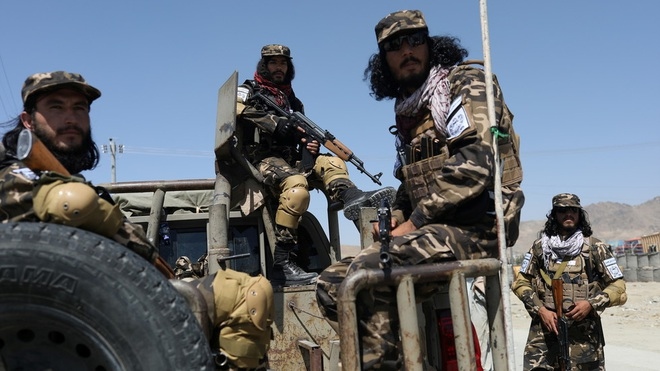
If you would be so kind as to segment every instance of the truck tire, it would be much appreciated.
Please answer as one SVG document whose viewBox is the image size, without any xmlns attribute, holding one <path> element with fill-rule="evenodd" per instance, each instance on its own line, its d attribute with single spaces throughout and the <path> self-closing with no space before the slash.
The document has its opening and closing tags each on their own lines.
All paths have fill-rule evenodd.
<svg viewBox="0 0 660 371">
<path fill-rule="evenodd" d="M 0 224 L 0 370 L 90 370 L 103 371 L 128 370 L 213 370 L 211 351 L 202 330 L 186 302 L 161 273 L 145 260 L 122 245 L 90 232 L 60 225 L 23 222 Z"/>
</svg>

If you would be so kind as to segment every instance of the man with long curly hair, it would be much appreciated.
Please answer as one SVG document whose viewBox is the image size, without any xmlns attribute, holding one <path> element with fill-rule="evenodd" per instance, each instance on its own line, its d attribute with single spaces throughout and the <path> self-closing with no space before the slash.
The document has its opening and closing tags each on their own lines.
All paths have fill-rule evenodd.
<svg viewBox="0 0 660 371">
<path fill-rule="evenodd" d="M 494 197 L 495 160 L 493 141 L 499 137 L 503 167 L 503 195 L 509 245 L 513 245 L 518 234 L 519 215 L 524 198 L 519 186 L 523 177 L 518 154 L 518 138 L 512 128 L 512 116 L 503 100 L 498 84 L 494 83 L 496 122 L 491 122 L 487 113 L 485 75 L 483 69 L 462 63 L 468 54 L 455 37 L 441 36 L 429 37 L 427 23 L 419 10 L 403 10 L 386 15 L 374 28 L 379 51 L 372 55 L 365 71 L 365 78 L 370 84 L 372 96 L 377 100 L 395 99 L 396 145 L 397 155 L 394 174 L 402 182 L 392 209 L 392 236 L 389 248 L 392 266 L 406 266 L 466 259 L 498 257 L 498 244 Z M 395 296 L 392 287 L 376 287 L 358 297 L 359 331 L 362 343 L 362 366 L 366 368 L 398 368 L 397 331 Z M 346 275 L 363 268 L 379 269 L 380 243 L 375 243 L 352 259 L 348 258 L 326 269 L 319 277 L 317 295 L 321 309 L 331 323 L 337 320 L 336 306 L 337 290 Z M 493 135 L 492 127 L 501 135 Z"/>
<path fill-rule="evenodd" d="M 625 282 L 622 274 L 608 246 L 592 236 L 593 232 L 586 211 L 581 207 L 579 197 L 568 192 L 553 196 L 551 210 L 548 214 L 544 229 L 525 257 L 512 288 L 514 292 L 524 304 L 532 319 L 528 338 L 524 353 L 523 370 L 555 370 L 559 365 L 558 317 L 553 299 L 552 279 L 561 279 L 564 302 L 562 308 L 568 322 L 569 369 L 592 370 L 604 370 L 604 341 L 600 313 L 607 307 L 624 304 L 627 300 Z"/>
<path fill-rule="evenodd" d="M 345 216 L 350 220 L 358 220 L 360 207 L 378 206 L 382 198 L 393 201 L 396 191 L 393 187 L 388 187 L 364 193 L 350 180 L 345 162 L 337 157 L 320 153 L 320 144 L 316 141 L 308 142 L 297 127 L 288 119 L 253 97 L 257 92 L 267 97 L 285 112 L 297 111 L 304 114 L 304 106 L 296 96 L 292 87 L 295 72 L 290 50 L 287 46 L 276 44 L 262 46 L 261 55 L 253 80 L 246 80 L 238 89 L 237 109 L 238 123 L 242 132 L 241 139 L 246 156 L 262 175 L 273 196 L 279 197 L 274 223 L 276 241 L 273 259 L 273 269 L 269 278 L 275 285 L 294 286 L 315 283 L 318 273 L 306 272 L 291 259 L 291 254 L 297 247 L 297 229 L 301 218 L 309 206 L 310 196 L 309 192 L 310 184 L 326 193 L 333 207 L 343 208 Z M 313 156 L 313 167 L 306 170 L 301 162 L 304 148 Z"/>
</svg>

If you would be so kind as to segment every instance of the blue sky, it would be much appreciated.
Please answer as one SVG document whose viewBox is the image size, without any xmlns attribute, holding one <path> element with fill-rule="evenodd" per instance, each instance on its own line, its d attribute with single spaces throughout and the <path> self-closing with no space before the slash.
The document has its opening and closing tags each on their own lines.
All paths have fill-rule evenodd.
<svg viewBox="0 0 660 371">
<path fill-rule="evenodd" d="M 21 112 L 20 89 L 25 78 L 32 73 L 59 70 L 79 72 L 104 94 L 92 107 L 93 135 L 100 147 L 111 139 L 125 146 L 125 152 L 117 156 L 116 178 L 121 181 L 213 178 L 214 170 L 212 151 L 218 87 L 236 70 L 241 81 L 252 77 L 263 44 L 279 43 L 291 46 L 296 72 L 293 88 L 305 104 L 307 115 L 350 147 L 373 174 L 382 171 L 384 185 L 396 185 L 391 173 L 394 158 L 393 138 L 386 129 L 393 123 L 393 101 L 375 102 L 362 78 L 369 55 L 377 51 L 373 27 L 387 13 L 402 9 L 422 9 L 432 35 L 456 35 L 470 52 L 470 59 L 483 59 L 478 0 L 448 1 L 325 1 L 233 2 L 217 0 L 173 1 L 59 1 L 7 0 L 0 3 L 0 121 L 7 121 Z M 607 201 L 636 205 L 659 196 L 660 122 L 658 47 L 660 3 L 654 0 L 616 1 L 488 1 L 491 59 L 521 139 L 526 201 L 522 220 L 543 220 L 554 194 L 570 191 L 579 195 L 585 205 Z M 110 155 L 104 154 L 98 168 L 86 174 L 93 183 L 111 182 Z M 342 217 L 342 244 L 359 244 L 359 237 L 354 227 Z M 313 192 L 311 209 L 325 224 L 323 194 Z M 349 165 L 354 182 L 367 191 L 377 186 Z"/>
</svg>

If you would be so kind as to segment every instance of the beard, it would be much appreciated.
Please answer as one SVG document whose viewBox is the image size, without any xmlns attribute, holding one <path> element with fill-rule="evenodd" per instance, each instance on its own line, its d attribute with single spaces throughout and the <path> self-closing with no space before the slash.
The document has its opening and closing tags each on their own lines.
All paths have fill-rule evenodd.
<svg viewBox="0 0 660 371">
<path fill-rule="evenodd" d="M 428 77 L 430 72 L 430 67 L 428 61 L 420 72 L 397 78 L 397 82 L 401 89 L 405 91 L 412 91 L 416 90 L 424 84 Z M 417 58 L 411 58 L 412 59 L 421 63 Z M 403 60 L 401 65 L 405 64 L 407 60 Z"/>
<path fill-rule="evenodd" d="M 60 163 L 72 174 L 77 174 L 85 170 L 90 170 L 94 168 L 98 159 L 98 151 L 95 143 L 92 139 L 91 132 L 91 128 L 83 138 L 81 145 L 75 147 L 65 148 L 60 147 L 53 138 L 49 137 L 39 124 L 34 127 L 35 134 L 51 152 Z"/>
</svg>

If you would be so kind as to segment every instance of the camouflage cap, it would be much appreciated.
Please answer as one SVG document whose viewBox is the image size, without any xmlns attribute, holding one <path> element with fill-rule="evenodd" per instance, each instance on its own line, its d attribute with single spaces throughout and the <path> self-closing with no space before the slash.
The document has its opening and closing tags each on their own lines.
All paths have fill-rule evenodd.
<svg viewBox="0 0 660 371">
<path fill-rule="evenodd" d="M 553 207 L 574 207 L 581 208 L 580 201 L 579 197 L 577 195 L 569 193 L 562 193 L 553 197 L 552 202 Z"/>
<path fill-rule="evenodd" d="M 391 13 L 379 21 L 375 28 L 376 37 L 379 44 L 387 38 L 399 32 L 407 30 L 428 30 L 428 28 L 421 11 L 417 10 L 403 10 Z"/>
<path fill-rule="evenodd" d="M 287 46 L 276 44 L 270 44 L 262 47 L 261 52 L 261 57 L 283 56 L 292 59 L 290 55 L 290 50 Z"/>
<path fill-rule="evenodd" d="M 101 96 L 101 92 L 97 89 L 87 83 L 85 79 L 80 74 L 61 71 L 56 71 L 45 73 L 37 73 L 30 76 L 25 80 L 21 91 L 24 107 L 34 93 L 50 91 L 67 87 L 75 90 L 86 96 L 90 103 Z"/>
</svg>

